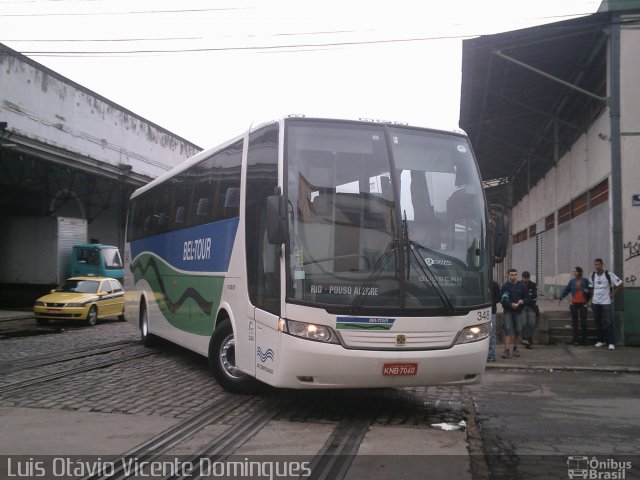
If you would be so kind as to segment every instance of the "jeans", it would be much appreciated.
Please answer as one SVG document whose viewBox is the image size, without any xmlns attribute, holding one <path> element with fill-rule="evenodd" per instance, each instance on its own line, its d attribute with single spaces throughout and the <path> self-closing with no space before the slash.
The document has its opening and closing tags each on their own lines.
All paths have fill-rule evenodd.
<svg viewBox="0 0 640 480">
<path fill-rule="evenodd" d="M 600 342 L 615 345 L 615 341 L 613 323 L 613 304 L 592 304 L 593 311 L 597 334 L 597 341 Z"/>
<path fill-rule="evenodd" d="M 488 358 L 495 359 L 496 355 L 496 314 L 492 312 L 491 321 L 491 331 L 489 339 L 489 345 Z"/>
<path fill-rule="evenodd" d="M 583 304 L 576 304 L 572 303 L 570 306 L 570 310 L 572 319 L 573 343 L 586 344 L 587 338 L 587 307 Z"/>
<path fill-rule="evenodd" d="M 535 310 L 531 307 L 525 306 L 523 313 L 523 319 L 522 336 L 524 340 L 532 340 L 533 335 L 536 323 L 536 314 Z"/>
</svg>

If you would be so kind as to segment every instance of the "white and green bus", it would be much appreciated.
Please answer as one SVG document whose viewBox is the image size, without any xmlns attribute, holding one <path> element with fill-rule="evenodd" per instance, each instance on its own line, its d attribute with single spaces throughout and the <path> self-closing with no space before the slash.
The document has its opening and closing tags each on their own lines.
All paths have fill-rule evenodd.
<svg viewBox="0 0 640 480">
<path fill-rule="evenodd" d="M 411 127 L 388 122 L 335 120 L 292 116 L 253 127 L 239 137 L 199 154 L 133 193 L 127 221 L 125 256 L 126 317 L 138 326 L 145 344 L 158 336 L 206 356 L 216 378 L 228 391 L 249 392 L 261 383 L 288 388 L 361 388 L 474 383 L 482 376 L 487 355 L 491 312 L 490 281 L 493 253 L 489 240 L 488 211 L 475 158 L 465 134 Z"/>
</svg>

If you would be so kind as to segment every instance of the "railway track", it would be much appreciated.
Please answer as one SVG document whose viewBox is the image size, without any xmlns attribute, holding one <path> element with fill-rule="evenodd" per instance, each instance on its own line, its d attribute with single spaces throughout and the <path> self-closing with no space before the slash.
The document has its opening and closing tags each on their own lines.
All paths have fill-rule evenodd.
<svg viewBox="0 0 640 480">
<path fill-rule="evenodd" d="M 345 477 L 374 418 L 374 414 L 359 417 L 343 419 L 336 427 L 323 446 L 311 462 L 310 467 L 312 473 L 308 478 L 314 480 L 323 480 L 327 479 L 336 480 L 341 480 Z"/>
<path fill-rule="evenodd" d="M 16 372 L 21 370 L 70 361 L 98 355 L 124 349 L 135 345 L 139 345 L 139 341 L 135 340 L 125 340 L 116 342 L 90 345 L 74 349 L 48 354 L 12 361 L 4 361 L 0 362 L 0 374 L 6 374 Z"/>
<path fill-rule="evenodd" d="M 161 352 L 145 349 L 139 349 L 139 350 L 113 358 L 106 359 L 78 366 L 72 366 L 61 371 L 41 375 L 5 384 L 0 386 L 0 395 L 23 388 L 47 382 L 80 373 L 103 368 L 137 359 L 159 354 Z M 56 361 L 41 364 L 40 366 L 61 363 Z M 86 355 L 90 357 L 96 355 Z"/>
<path fill-rule="evenodd" d="M 144 465 L 159 459 L 163 461 L 173 448 L 180 445 L 210 425 L 218 424 L 230 416 L 242 411 L 243 418 L 189 456 L 181 457 L 180 463 L 193 466 L 188 475 L 172 475 L 163 477 L 164 480 L 177 480 L 210 478 L 210 472 L 204 472 L 199 469 L 204 465 L 210 465 L 230 459 L 238 449 L 248 442 L 274 419 L 281 418 L 285 412 L 305 411 L 309 404 L 308 399 L 299 393 L 289 394 L 269 398 L 249 397 L 230 395 L 222 401 L 182 421 L 112 460 L 115 469 L 108 477 L 103 475 L 86 476 L 81 480 L 123 480 L 131 476 L 133 465 Z M 366 410 L 365 414 L 350 409 L 337 424 L 329 437 L 309 463 L 312 474 L 309 478 L 317 480 L 345 478 L 363 440 L 377 413 L 376 404 Z"/>
<path fill-rule="evenodd" d="M 163 480 L 179 480 L 209 478 L 207 474 L 203 475 L 200 469 L 202 465 L 201 459 L 208 459 L 211 463 L 223 461 L 229 457 L 240 447 L 253 437 L 277 416 L 293 405 L 298 396 L 296 395 L 292 398 L 269 399 L 261 409 L 254 412 L 239 424 L 232 427 L 186 460 L 188 464 L 194 465 L 193 471 L 187 476 L 166 476 Z"/>
<path fill-rule="evenodd" d="M 254 409 L 243 421 L 230 427 L 227 431 L 184 461 L 197 466 L 200 458 L 208 457 L 221 459 L 227 456 L 223 452 L 233 451 L 250 439 L 272 419 L 292 402 L 282 399 L 268 399 L 261 402 L 254 397 L 230 396 L 213 406 L 207 408 L 184 420 L 126 452 L 112 462 L 117 466 L 109 476 L 99 475 L 82 477 L 82 480 L 122 480 L 130 477 L 134 465 L 142 465 L 146 462 L 151 462 L 160 457 L 168 451 L 186 441 L 206 427 L 217 423 L 230 414 L 247 407 L 247 404 L 255 403 L 247 408 Z M 197 469 L 194 469 L 193 474 L 188 477 L 166 477 L 167 479 L 184 478 L 199 478 Z"/>
</svg>

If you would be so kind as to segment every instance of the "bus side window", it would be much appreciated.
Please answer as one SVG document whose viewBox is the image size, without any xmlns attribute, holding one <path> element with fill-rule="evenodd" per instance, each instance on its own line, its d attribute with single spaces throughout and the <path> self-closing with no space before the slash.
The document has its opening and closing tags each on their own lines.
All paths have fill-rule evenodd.
<svg viewBox="0 0 640 480">
<path fill-rule="evenodd" d="M 195 215 L 198 217 L 205 217 L 208 215 L 209 205 L 209 199 L 207 198 L 200 198 L 197 203 L 196 206 L 196 210 Z M 198 223 L 203 223 L 199 221 L 198 221 Z"/>
<path fill-rule="evenodd" d="M 278 246 L 266 242 L 266 198 L 273 193 L 278 184 L 278 125 L 274 124 L 251 133 L 249 139 L 247 168 L 245 233 L 248 287 L 250 299 L 253 305 L 276 315 L 280 315 L 280 257 L 278 253 Z"/>
<path fill-rule="evenodd" d="M 174 225 L 175 229 L 179 229 L 183 227 L 184 226 L 185 218 L 185 208 L 184 206 L 176 207 Z"/>
<path fill-rule="evenodd" d="M 240 192 L 240 188 L 235 187 L 231 187 L 226 190 L 225 194 L 224 205 L 224 211 L 223 218 L 230 218 L 235 217 L 239 215 Z"/>
</svg>

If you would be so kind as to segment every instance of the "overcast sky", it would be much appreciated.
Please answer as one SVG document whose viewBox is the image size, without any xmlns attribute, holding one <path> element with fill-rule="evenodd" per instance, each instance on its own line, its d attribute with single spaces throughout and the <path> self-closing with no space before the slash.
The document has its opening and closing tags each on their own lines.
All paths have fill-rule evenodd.
<svg viewBox="0 0 640 480">
<path fill-rule="evenodd" d="M 293 113 L 355 119 L 362 117 L 402 121 L 421 126 L 454 128 L 458 126 L 462 39 L 548 23 L 595 12 L 601 1 L 569 0 L 504 1 L 332 0 L 283 1 L 251 0 L 0 0 L 0 41 L 69 78 L 202 147 L 211 147 L 247 129 L 250 123 Z"/>
</svg>

